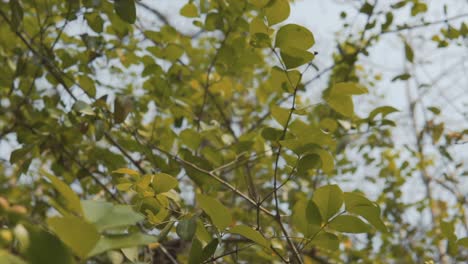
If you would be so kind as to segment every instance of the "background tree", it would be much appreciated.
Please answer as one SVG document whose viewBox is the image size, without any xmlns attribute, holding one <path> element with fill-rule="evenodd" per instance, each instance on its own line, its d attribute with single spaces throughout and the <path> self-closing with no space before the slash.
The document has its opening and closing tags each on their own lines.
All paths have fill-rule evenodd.
<svg viewBox="0 0 468 264">
<path fill-rule="evenodd" d="M 423 0 L 380 2 L 353 1 L 341 17 L 344 26 L 337 36 L 331 65 L 321 66 L 324 55 L 314 47 L 317 38 L 305 26 L 286 22 L 294 5 L 285 0 L 205 0 L 184 2 L 178 14 L 192 21 L 197 30 L 193 32 L 174 23 L 152 1 L 108 0 L 11 0 L 0 2 L 0 95 L 0 143 L 9 160 L 1 161 L 0 235 L 2 246 L 0 258 L 8 263 L 115 263 L 132 262 L 155 263 L 338 263 L 342 262 L 387 263 L 456 262 L 466 259 L 467 236 L 465 151 L 457 151 L 466 141 L 466 116 L 459 103 L 445 98 L 463 121 L 453 125 L 446 123 L 445 107 L 437 106 L 433 96 L 445 75 L 463 66 L 467 40 L 466 12 L 450 16 L 451 5 L 441 6 L 446 16 L 435 20 L 424 19 L 429 7 Z M 373 52 L 388 43 L 388 35 L 399 41 L 405 61 L 401 70 L 395 75 L 371 64 L 381 53 Z M 408 111 L 366 101 L 376 97 L 384 84 L 396 87 L 405 85 Z M 441 54 L 457 54 L 456 63 L 439 77 L 428 78 L 426 65 L 440 60 L 422 56 L 427 44 Z M 412 200 L 405 199 L 405 188 L 420 182 L 425 193 L 415 193 Z"/>
</svg>

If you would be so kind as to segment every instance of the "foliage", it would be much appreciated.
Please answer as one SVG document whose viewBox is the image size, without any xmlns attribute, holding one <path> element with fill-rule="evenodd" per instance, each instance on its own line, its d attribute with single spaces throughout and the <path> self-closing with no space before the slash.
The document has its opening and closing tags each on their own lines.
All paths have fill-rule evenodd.
<svg viewBox="0 0 468 264">
<path fill-rule="evenodd" d="M 397 123 L 391 117 L 400 111 L 392 106 L 379 106 L 362 115 L 356 113 L 356 98 L 366 96 L 375 86 L 374 79 L 358 74 L 359 62 L 383 36 L 440 23 L 396 24 L 392 18 L 407 6 L 410 16 L 423 16 L 428 10 L 423 0 L 397 1 L 382 11 L 378 5 L 367 1 L 360 6 L 358 16 L 368 19 L 363 29 L 337 44 L 333 67 L 317 70 L 315 77 L 305 80 L 314 68 L 316 38 L 309 29 L 286 21 L 293 7 L 288 0 L 211 0 L 189 1 L 178 12 L 200 30 L 194 34 L 188 34 L 170 23 L 165 16 L 144 1 L 124 0 L 11 0 L 0 2 L 0 142 L 11 142 L 13 147 L 9 160 L 0 162 L 0 235 L 2 263 L 224 263 L 353 263 L 419 263 L 431 260 L 444 262 L 461 260 L 466 257 L 467 237 L 456 230 L 466 227 L 466 196 L 451 187 L 457 180 L 453 175 L 441 180 L 429 174 L 434 162 L 425 151 L 426 141 L 436 147 L 439 156 L 461 170 L 464 166 L 446 150 L 462 141 L 468 130 L 450 132 L 436 118 L 442 110 L 433 106 L 428 108 L 434 118 L 426 122 L 423 129 L 413 128 L 416 144 L 407 148 L 412 157 L 409 161 L 400 159 L 407 150 L 398 148 L 392 135 Z M 400 188 L 412 174 L 420 175 L 427 189 L 426 198 L 415 204 L 404 204 Z M 384 187 L 374 201 L 366 196 L 366 188 L 358 183 L 353 190 L 343 186 L 343 176 L 362 174 L 361 168 L 372 168 L 373 177 L 364 181 Z M 454 44 L 468 36 L 467 24 L 453 25 L 446 18 L 448 29 L 443 28 L 432 38 L 441 49 Z M 431 216 L 430 228 L 425 230 L 409 225 L 403 218 L 414 208 Z M 316 79 L 328 72 L 328 82 L 317 105 L 311 102 L 308 91 Z M 450 204 L 432 197 L 430 183 L 445 186 L 458 201 Z M 416 64 L 419 56 L 407 39 L 402 40 L 407 64 Z M 161 20 L 159 26 L 150 28 L 142 22 L 143 15 Z M 393 78 L 394 82 L 411 80 L 412 74 L 405 72 Z M 412 101 L 410 112 L 415 117 L 415 105 Z"/>
</svg>

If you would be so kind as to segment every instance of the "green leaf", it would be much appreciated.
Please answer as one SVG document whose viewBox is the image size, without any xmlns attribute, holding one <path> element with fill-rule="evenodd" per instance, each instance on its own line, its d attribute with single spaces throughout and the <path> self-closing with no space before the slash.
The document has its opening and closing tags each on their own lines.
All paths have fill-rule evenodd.
<svg viewBox="0 0 468 264">
<path fill-rule="evenodd" d="M 183 54 L 184 53 L 184 49 L 180 46 L 176 44 L 172 44 L 171 42 L 164 50 L 164 54 L 163 58 L 173 62 L 178 60 Z"/>
<path fill-rule="evenodd" d="M 145 218 L 141 214 L 134 211 L 131 206 L 127 205 L 114 205 L 108 202 L 87 200 L 81 202 L 83 207 L 84 213 L 85 218 L 92 223 L 94 223 L 96 227 L 99 231 L 103 231 L 103 230 L 133 225 L 140 221 L 141 221 Z"/>
<path fill-rule="evenodd" d="M 332 251 L 337 251 L 339 248 L 339 240 L 337 236 L 331 233 L 325 232 L 320 232 L 311 242 L 312 245 Z"/>
<path fill-rule="evenodd" d="M 273 67 L 270 73 L 271 78 L 270 80 L 270 84 L 276 91 L 281 92 L 287 92 L 292 93 L 297 86 L 300 85 L 301 78 L 302 76 L 300 72 L 296 70 L 285 71 L 279 67 L 275 66 L 276 67 Z"/>
<path fill-rule="evenodd" d="M 453 222 L 441 221 L 440 225 L 442 233 L 448 240 L 453 241 L 457 240 L 457 238 L 455 234 L 455 227 Z"/>
<path fill-rule="evenodd" d="M 138 233 L 132 233 L 134 234 L 116 235 L 112 235 L 102 236 L 99 240 L 97 244 L 94 248 L 88 255 L 88 257 L 91 257 L 113 249 L 117 249 L 133 247 L 142 245 L 146 245 L 157 242 L 158 238 L 154 236 Z"/>
<path fill-rule="evenodd" d="M 94 225 L 74 216 L 66 216 L 64 217 L 53 217 L 47 219 L 47 223 L 49 227 L 64 243 L 70 247 L 73 252 L 82 258 L 86 257 L 88 254 L 94 247 L 98 241 L 100 236 L 97 229 Z"/>
<path fill-rule="evenodd" d="M 192 242 L 192 246 L 190 251 L 189 256 L 188 264 L 199 264 L 203 262 L 203 250 L 201 242 L 197 239 L 194 239 Z"/>
<path fill-rule="evenodd" d="M 18 30 L 21 24 L 22 24 L 23 16 L 23 9 L 21 5 L 19 0 L 11 0 L 9 1 L 11 13 L 11 25 L 14 31 Z"/>
<path fill-rule="evenodd" d="M 79 76 L 78 77 L 78 81 L 80 85 L 80 86 L 89 96 L 94 97 L 96 96 L 96 88 L 93 80 L 86 75 L 81 75 Z"/>
<path fill-rule="evenodd" d="M 283 131 L 281 130 L 269 127 L 265 127 L 262 131 L 261 134 L 263 138 L 267 140 L 274 141 L 280 140 L 281 137 L 283 133 Z"/>
<path fill-rule="evenodd" d="M 190 2 L 183 6 L 180 12 L 181 15 L 189 18 L 193 18 L 198 16 L 198 10 L 195 4 L 194 4 Z"/>
<path fill-rule="evenodd" d="M 301 199 L 296 202 L 293 208 L 291 219 L 293 226 L 299 231 L 307 237 L 311 237 L 315 235 L 320 229 L 322 221 L 322 217 L 319 210 L 317 206 L 312 200 Z"/>
<path fill-rule="evenodd" d="M 387 229 L 380 216 L 381 212 L 379 206 L 358 193 L 352 192 L 345 192 L 344 195 L 345 204 L 345 208 L 347 212 L 359 215 L 363 217 L 371 224 L 381 232 L 387 232 Z"/>
<path fill-rule="evenodd" d="M 212 239 L 203 249 L 202 256 L 202 260 L 204 261 L 208 259 L 213 256 L 216 251 L 217 247 L 219 242 L 218 239 Z"/>
<path fill-rule="evenodd" d="M 431 106 L 431 107 L 426 108 L 436 115 L 438 115 L 442 112 L 441 111 L 438 107 Z"/>
<path fill-rule="evenodd" d="M 90 28 L 97 33 L 102 33 L 103 29 L 104 22 L 99 13 L 95 12 L 91 13 L 86 13 L 84 16 Z"/>
<path fill-rule="evenodd" d="M 281 27 L 278 31 L 276 35 L 275 47 L 282 49 L 287 48 L 293 48 L 303 50 L 307 50 L 315 44 L 315 40 L 313 34 L 306 28 L 296 24 L 288 24 Z"/>
<path fill-rule="evenodd" d="M 413 50 L 409 44 L 405 41 L 404 44 L 405 49 L 405 53 L 407 61 L 412 62 L 410 63 L 414 62 L 414 54 Z"/>
<path fill-rule="evenodd" d="M 195 234 L 197 225 L 195 217 L 190 217 L 192 218 L 182 220 L 180 221 L 179 222 L 176 228 L 176 232 L 180 238 L 186 241 L 188 241 L 192 240 L 192 239 Z"/>
<path fill-rule="evenodd" d="M 334 158 L 331 153 L 326 150 L 322 149 L 318 149 L 314 151 L 314 152 L 318 154 L 320 158 L 321 162 L 321 167 L 324 173 L 329 174 L 333 172 L 334 168 Z"/>
<path fill-rule="evenodd" d="M 372 110 L 370 114 L 369 115 L 368 119 L 372 121 L 378 114 L 382 114 L 382 118 L 386 118 L 384 117 L 388 115 L 388 114 L 396 112 L 399 112 L 399 110 L 393 107 L 389 106 L 384 106 L 380 107 L 375 108 L 377 109 Z"/>
<path fill-rule="evenodd" d="M 55 176 L 49 173 L 42 169 L 40 171 L 41 175 L 42 174 L 51 181 L 51 183 L 54 187 L 63 197 L 68 208 L 79 215 L 82 215 L 83 213 L 80 200 L 79 198 L 71 188 L 66 184 L 60 180 Z"/>
<path fill-rule="evenodd" d="M 310 52 L 292 47 L 286 47 L 281 49 L 280 54 L 283 61 L 287 69 L 295 68 L 310 62 L 315 58 L 314 54 Z"/>
<path fill-rule="evenodd" d="M 232 216 L 229 210 L 221 204 L 218 200 L 208 196 L 200 194 L 196 195 L 198 203 L 203 210 L 210 218 L 213 223 L 219 230 L 223 230 L 231 224 L 232 220 Z"/>
<path fill-rule="evenodd" d="M 289 109 L 282 108 L 278 106 L 274 105 L 272 106 L 271 107 L 271 114 L 274 119 L 283 127 L 285 126 L 287 122 L 289 117 L 290 111 Z"/>
<path fill-rule="evenodd" d="M 338 128 L 338 123 L 334 119 L 328 118 L 324 118 L 326 119 L 321 120 L 319 124 L 320 128 L 325 131 L 328 132 L 332 133 L 333 132 Z"/>
<path fill-rule="evenodd" d="M 322 217 L 324 221 L 326 221 L 336 214 L 343 204 L 343 193 L 341 189 L 336 185 L 328 185 L 320 187 L 316 190 L 313 196 L 313 200 L 318 207 L 320 211 Z"/>
<path fill-rule="evenodd" d="M 394 82 L 398 80 L 402 80 L 403 81 L 407 80 L 412 76 L 408 73 L 404 73 L 399 75 L 398 75 L 394 77 L 391 81 Z"/>
<path fill-rule="evenodd" d="M 178 185 L 178 180 L 170 175 L 163 173 L 156 173 L 158 174 L 154 174 L 152 182 L 153 190 L 154 190 L 156 194 L 167 192 L 177 187 Z"/>
<path fill-rule="evenodd" d="M 115 98 L 114 105 L 114 122 L 118 124 L 124 122 L 126 118 L 131 111 L 133 107 L 133 103 L 131 97 L 127 96 L 118 96 Z"/>
<path fill-rule="evenodd" d="M 33 227 L 28 229 L 29 241 L 29 245 L 26 250 L 25 256 L 29 263 L 36 264 L 48 264 L 55 263 L 68 264 L 72 264 L 76 263 L 72 254 L 70 250 L 60 239 L 53 235 L 49 232 L 39 228 Z"/>
<path fill-rule="evenodd" d="M 364 233 L 368 232 L 371 228 L 367 224 L 357 217 L 350 215 L 339 215 L 330 222 L 328 226 L 330 228 L 336 230 L 340 232 L 351 233 Z"/>
<path fill-rule="evenodd" d="M 319 155 L 314 153 L 313 153 L 311 154 L 307 154 L 300 158 L 299 162 L 298 160 L 297 169 L 298 173 L 302 174 L 307 172 L 307 171 L 311 169 L 315 169 L 319 168 L 321 164 L 321 160 Z"/>
<path fill-rule="evenodd" d="M 242 236 L 251 240 L 257 244 L 262 246 L 266 248 L 270 248 L 270 243 L 257 231 L 248 226 L 244 225 L 239 225 L 230 229 L 229 232 L 233 234 L 238 234 Z"/>
<path fill-rule="evenodd" d="M 274 25 L 281 22 L 285 20 L 289 17 L 290 12 L 290 8 L 289 3 L 287 0 L 271 0 L 268 4 L 264 9 L 264 12 L 267 18 L 269 25 Z"/>
<path fill-rule="evenodd" d="M 136 9 L 134 0 L 115 0 L 114 3 L 114 9 L 117 15 L 123 20 L 131 24 L 133 24 L 136 20 Z"/>
</svg>

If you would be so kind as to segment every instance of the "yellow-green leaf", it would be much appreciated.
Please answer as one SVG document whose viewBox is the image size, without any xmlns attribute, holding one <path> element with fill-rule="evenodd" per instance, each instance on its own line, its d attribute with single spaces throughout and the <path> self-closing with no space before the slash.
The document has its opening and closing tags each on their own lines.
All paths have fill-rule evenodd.
<svg viewBox="0 0 468 264">
<path fill-rule="evenodd" d="M 325 221 L 329 219 L 336 214 L 343 204 L 343 193 L 341 189 L 336 185 L 328 185 L 320 187 L 316 190 L 313 196 L 313 200 L 316 204 L 320 210 L 321 215 Z"/>
<path fill-rule="evenodd" d="M 113 173 L 120 174 L 124 174 L 133 175 L 135 176 L 140 174 L 136 171 L 132 169 L 126 168 L 121 168 L 113 171 L 111 172 Z"/>
<path fill-rule="evenodd" d="M 253 241 L 254 242 L 266 248 L 270 248 L 270 243 L 257 231 L 245 225 L 241 225 L 233 227 L 228 231 L 233 234 L 238 234 Z"/>
<path fill-rule="evenodd" d="M 293 226 L 299 231 L 307 237 L 311 237 L 319 231 L 322 222 L 322 218 L 319 210 L 316 204 L 311 200 L 307 201 L 306 199 L 301 199 L 296 202 L 293 208 L 291 219 Z"/>
<path fill-rule="evenodd" d="M 281 27 L 278 31 L 276 35 L 275 47 L 282 49 L 289 48 L 294 48 L 302 50 L 307 50 L 315 44 L 315 40 L 313 34 L 306 28 L 296 24 L 288 24 Z"/>
<path fill-rule="evenodd" d="M 290 8 L 289 3 L 287 0 L 272 0 L 268 3 L 269 4 L 265 6 L 264 11 L 268 21 L 269 25 L 273 25 L 281 22 L 285 20 L 289 17 L 290 12 Z"/>
<path fill-rule="evenodd" d="M 41 169 L 41 174 L 42 174 L 51 181 L 51 182 L 54 187 L 63 197 L 68 208 L 79 215 L 83 215 L 83 211 L 81 205 L 80 199 L 70 187 L 55 176 Z"/>
<path fill-rule="evenodd" d="M 345 192 L 344 195 L 345 207 L 346 211 L 355 214 L 359 215 L 363 217 L 371 224 L 380 231 L 387 232 L 387 229 L 380 216 L 381 212 L 379 206 L 362 195 L 358 193 L 352 192 Z"/>
<path fill-rule="evenodd" d="M 316 246 L 322 248 L 332 251 L 335 251 L 339 249 L 339 242 L 340 242 L 337 236 L 331 233 L 321 231 L 311 242 L 311 244 Z"/>
<path fill-rule="evenodd" d="M 86 93 L 92 97 L 95 97 L 96 93 L 96 88 L 93 80 L 86 75 L 82 75 L 78 76 L 78 81 L 80 85 L 80 86 Z"/>
<path fill-rule="evenodd" d="M 87 257 L 91 257 L 113 249 L 117 249 L 133 247 L 143 245 L 147 245 L 158 241 L 158 237 L 139 233 L 132 233 L 134 234 L 114 235 L 107 235 L 101 237 L 96 245 L 93 249 L 88 255 Z"/>
<path fill-rule="evenodd" d="M 278 123 L 279 124 L 284 127 L 286 124 L 288 120 L 289 114 L 290 111 L 287 109 L 279 107 L 280 106 L 273 105 L 271 108 L 271 114 L 272 116 Z"/>
<path fill-rule="evenodd" d="M 324 97 L 326 101 L 331 108 L 337 112 L 343 115 L 343 116 L 350 117 L 354 114 L 354 104 L 352 99 L 351 96 L 347 95 L 331 95 L 331 96 Z"/>
<path fill-rule="evenodd" d="M 329 223 L 328 227 L 337 231 L 347 233 L 365 233 L 369 231 L 370 229 L 369 225 L 362 221 L 362 220 L 355 216 L 349 215 L 340 215 L 335 218 Z"/>
<path fill-rule="evenodd" d="M 229 210 L 216 199 L 205 195 L 200 194 L 196 195 L 198 203 L 203 210 L 210 218 L 213 223 L 218 229 L 223 230 L 231 224 L 232 220 L 232 216 Z"/>
<path fill-rule="evenodd" d="M 153 180 L 152 183 L 153 189 L 156 193 L 157 194 L 167 192 L 174 188 L 178 186 L 178 180 L 170 175 L 163 173 L 158 173 L 153 176 Z"/>
<path fill-rule="evenodd" d="M 280 52 L 281 58 L 283 61 L 287 69 L 295 68 L 310 62 L 315 58 L 314 54 L 305 50 L 300 49 L 293 47 L 283 47 Z"/>
<path fill-rule="evenodd" d="M 90 251 L 94 248 L 100 237 L 98 231 L 94 225 L 83 220 L 75 216 L 66 216 L 64 217 L 54 217 L 47 219 L 47 223 L 49 227 L 64 243 L 70 247 L 73 252 L 82 258 L 86 257 Z"/>
<path fill-rule="evenodd" d="M 183 16 L 190 18 L 197 17 L 198 15 L 198 10 L 195 4 L 191 3 L 186 3 L 188 4 L 184 5 L 180 11 L 180 14 Z"/>
<path fill-rule="evenodd" d="M 342 83 L 338 83 L 334 84 L 331 90 L 331 94 L 334 95 L 357 95 L 364 94 L 368 93 L 368 90 L 362 85 L 358 83 L 354 82 L 340 82 Z"/>
</svg>

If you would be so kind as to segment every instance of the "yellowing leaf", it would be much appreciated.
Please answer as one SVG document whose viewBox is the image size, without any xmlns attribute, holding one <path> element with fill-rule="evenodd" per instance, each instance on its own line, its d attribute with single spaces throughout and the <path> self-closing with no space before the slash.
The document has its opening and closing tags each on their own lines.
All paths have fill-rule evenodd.
<svg viewBox="0 0 468 264">
<path fill-rule="evenodd" d="M 153 180 L 152 183 L 153 189 L 156 193 L 157 194 L 167 192 L 176 187 L 177 187 L 178 183 L 177 179 L 173 177 L 170 175 L 163 173 L 158 173 L 153 176 Z"/>
<path fill-rule="evenodd" d="M 307 50 L 315 44 L 315 40 L 313 34 L 306 28 L 296 24 L 288 24 L 281 27 L 278 31 L 276 35 L 275 47 L 282 49 L 289 48 L 293 48 L 301 50 Z"/>
<path fill-rule="evenodd" d="M 198 203 L 203 210 L 210 218 L 213 223 L 218 229 L 223 230 L 231 224 L 232 220 L 232 216 L 228 209 L 217 200 L 209 196 L 200 194 L 196 195 Z"/>
<path fill-rule="evenodd" d="M 249 2 L 258 8 L 261 8 L 265 6 L 269 1 L 270 0 L 249 0 Z"/>
<path fill-rule="evenodd" d="M 196 6 L 192 3 L 186 3 L 188 4 L 184 5 L 180 11 L 180 14 L 186 17 L 190 18 L 197 17 L 198 15 L 198 10 Z"/>
<path fill-rule="evenodd" d="M 114 171 L 112 171 L 112 173 L 123 174 L 133 175 L 135 176 L 140 174 L 136 171 L 132 169 L 126 168 L 121 168 L 119 169 L 118 169 Z"/>
<path fill-rule="evenodd" d="M 270 243 L 257 231 L 253 229 L 250 227 L 243 225 L 233 227 L 228 231 L 233 234 L 238 234 L 253 241 L 254 242 L 266 248 L 270 248 Z"/>
<path fill-rule="evenodd" d="M 256 33 L 262 33 L 268 35 L 269 33 L 269 27 L 264 24 L 263 19 L 257 18 L 257 17 L 253 19 L 252 20 L 250 23 L 250 34 L 254 35 Z"/>
<path fill-rule="evenodd" d="M 332 95 L 358 95 L 368 93 L 368 89 L 358 83 L 352 82 L 340 82 L 342 83 L 337 83 L 332 87 L 331 92 Z"/>
<path fill-rule="evenodd" d="M 326 101 L 331 108 L 337 112 L 343 115 L 343 116 L 350 117 L 354 114 L 354 104 L 352 100 L 351 96 L 347 95 L 333 95 L 325 98 Z"/>
<path fill-rule="evenodd" d="M 273 25 L 283 21 L 289 17 L 290 12 L 290 8 L 289 4 L 287 0 L 272 0 L 268 3 L 269 4 L 265 6 L 264 11 L 268 21 L 269 25 Z"/>
</svg>

